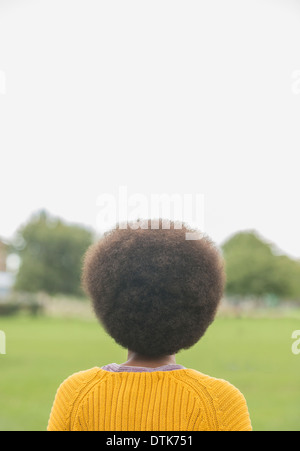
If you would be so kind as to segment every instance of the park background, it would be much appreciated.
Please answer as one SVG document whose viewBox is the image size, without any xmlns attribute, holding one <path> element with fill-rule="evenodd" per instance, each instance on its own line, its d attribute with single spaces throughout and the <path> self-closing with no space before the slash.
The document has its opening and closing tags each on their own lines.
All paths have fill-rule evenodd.
<svg viewBox="0 0 300 451">
<path fill-rule="evenodd" d="M 197 345 L 177 355 L 177 362 L 210 375 L 228 380 L 239 388 L 246 397 L 254 430 L 300 430 L 300 355 L 296 352 L 294 331 L 300 330 L 299 156 L 300 71 L 299 48 L 300 3 L 295 0 L 217 0 L 209 2 L 158 1 L 2 0 L 0 6 L 0 151 L 1 158 L 0 277 L 0 329 L 6 336 L 6 353 L 0 354 L 0 430 L 45 430 L 57 387 L 72 372 L 113 362 L 122 363 L 128 356 L 100 327 L 80 287 L 82 256 L 90 243 L 101 238 L 104 231 L 100 222 L 103 194 L 118 201 L 119 188 L 125 186 L 131 199 L 165 193 L 178 196 L 204 194 L 204 208 L 200 226 L 221 248 L 226 262 L 227 286 L 216 320 Z M 134 205 L 118 205 L 118 212 L 134 212 Z"/>
</svg>

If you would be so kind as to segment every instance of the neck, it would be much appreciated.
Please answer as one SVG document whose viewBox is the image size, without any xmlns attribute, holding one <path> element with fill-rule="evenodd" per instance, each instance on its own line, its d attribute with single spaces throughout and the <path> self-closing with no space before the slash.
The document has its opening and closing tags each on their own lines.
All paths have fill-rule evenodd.
<svg viewBox="0 0 300 451">
<path fill-rule="evenodd" d="M 164 356 L 157 358 L 152 358 L 144 356 L 128 350 L 128 360 L 124 363 L 120 364 L 123 366 L 137 366 L 148 367 L 153 368 L 165 365 L 174 364 L 176 364 L 176 361 L 175 354 L 171 355 Z"/>
</svg>

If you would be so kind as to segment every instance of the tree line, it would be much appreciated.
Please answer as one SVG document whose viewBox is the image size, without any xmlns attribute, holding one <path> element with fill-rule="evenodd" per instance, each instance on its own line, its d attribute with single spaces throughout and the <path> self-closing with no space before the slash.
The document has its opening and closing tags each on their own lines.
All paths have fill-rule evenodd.
<svg viewBox="0 0 300 451">
<path fill-rule="evenodd" d="M 38 212 L 18 231 L 15 241 L 11 246 L 11 251 L 18 253 L 22 261 L 16 278 L 15 291 L 36 292 L 42 291 L 51 295 L 60 294 L 83 296 L 80 280 L 83 256 L 88 247 L 95 241 L 96 237 L 94 231 L 78 225 L 68 224 L 60 219 L 52 216 L 46 212 Z M 225 262 L 226 278 L 226 294 L 230 296 L 254 296 L 261 297 L 269 295 L 282 299 L 300 300 L 300 262 L 285 255 L 280 254 L 276 248 L 258 235 L 256 231 L 238 232 L 223 243 L 221 247 Z"/>
</svg>

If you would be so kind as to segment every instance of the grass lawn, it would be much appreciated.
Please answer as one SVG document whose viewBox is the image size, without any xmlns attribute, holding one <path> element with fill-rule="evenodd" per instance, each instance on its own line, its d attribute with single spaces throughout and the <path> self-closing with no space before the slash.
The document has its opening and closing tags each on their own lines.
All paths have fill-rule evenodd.
<svg viewBox="0 0 300 451">
<path fill-rule="evenodd" d="M 6 333 L 6 355 L 0 355 L 0 431 L 31 430 L 46 430 L 49 415 L 56 391 L 60 383 L 71 374 L 78 371 L 113 362 L 120 363 L 126 361 L 127 355 L 126 351 L 117 345 L 101 328 L 96 321 L 18 316 L 20 317 L 0 317 L 0 329 Z M 215 377 L 226 379 L 239 388 L 246 398 L 254 430 L 287 430 L 300 431 L 300 356 L 292 353 L 292 332 L 300 328 L 300 320 L 289 318 L 223 318 L 219 317 L 213 324 L 199 343 L 189 350 L 177 354 L 177 363 Z"/>
</svg>

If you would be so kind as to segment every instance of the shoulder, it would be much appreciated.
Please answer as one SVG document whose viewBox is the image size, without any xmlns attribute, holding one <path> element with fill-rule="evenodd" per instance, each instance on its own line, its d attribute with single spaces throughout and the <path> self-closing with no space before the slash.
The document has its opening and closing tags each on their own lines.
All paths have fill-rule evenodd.
<svg viewBox="0 0 300 451">
<path fill-rule="evenodd" d="M 219 398 L 229 394 L 229 393 L 238 395 L 242 395 L 240 391 L 233 385 L 229 382 L 223 379 L 213 377 L 205 374 L 193 369 L 187 369 L 179 372 L 173 372 L 173 375 L 178 379 L 180 379 L 195 388 L 196 390 L 205 388 L 209 392 L 215 396 L 213 397 Z"/>
<path fill-rule="evenodd" d="M 216 378 L 203 373 L 193 369 L 186 368 L 186 369 L 179 371 L 175 371 L 171 374 L 178 379 L 191 383 L 193 385 L 200 387 L 204 386 L 212 389 L 218 387 L 234 387 L 230 383 L 225 380 Z"/>
<path fill-rule="evenodd" d="M 65 379 L 60 386 L 61 387 L 67 387 L 75 389 L 90 382 L 96 378 L 100 377 L 104 375 L 100 370 L 101 369 L 96 367 L 87 370 L 81 371 L 74 373 Z"/>
<path fill-rule="evenodd" d="M 54 400 L 48 425 L 48 430 L 70 430 L 73 412 L 76 405 L 89 388 L 102 379 L 106 373 L 101 371 L 98 367 L 74 373 L 63 381 L 58 388 Z"/>
<path fill-rule="evenodd" d="M 81 371 L 74 373 L 64 380 L 60 385 L 57 391 L 56 397 L 62 397 L 67 403 L 73 404 L 77 398 L 80 398 L 82 394 L 88 390 L 93 384 L 98 382 L 105 377 L 106 373 L 99 368 L 95 367 L 87 370 Z"/>
<path fill-rule="evenodd" d="M 212 377 L 192 369 L 188 369 L 185 371 L 179 372 L 174 376 L 181 380 L 203 399 L 204 394 L 205 398 L 210 400 L 210 403 L 218 418 L 219 426 L 221 430 L 252 430 L 247 404 L 245 397 L 238 388 L 226 380 L 218 378 Z"/>
</svg>

